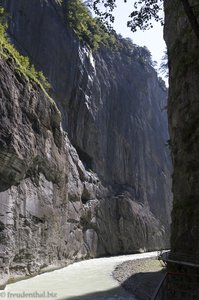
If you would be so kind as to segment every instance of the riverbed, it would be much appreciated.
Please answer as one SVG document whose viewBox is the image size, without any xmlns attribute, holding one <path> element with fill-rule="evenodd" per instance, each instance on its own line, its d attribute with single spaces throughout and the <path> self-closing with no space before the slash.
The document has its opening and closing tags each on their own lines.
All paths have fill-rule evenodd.
<svg viewBox="0 0 199 300">
<path fill-rule="evenodd" d="M 151 252 L 149 253 L 135 254 L 93 259 L 83 261 L 72 264 L 62 269 L 39 275 L 32 278 L 7 285 L 5 290 L 0 292 L 0 299 L 6 299 L 19 300 L 17 299 L 33 300 L 37 299 L 42 300 L 92 300 L 112 300 L 116 299 L 121 300 L 137 300 L 137 298 L 122 288 L 117 281 L 113 278 L 112 273 L 116 266 L 121 263 L 129 260 L 140 259 L 157 256 L 157 252 Z"/>
</svg>

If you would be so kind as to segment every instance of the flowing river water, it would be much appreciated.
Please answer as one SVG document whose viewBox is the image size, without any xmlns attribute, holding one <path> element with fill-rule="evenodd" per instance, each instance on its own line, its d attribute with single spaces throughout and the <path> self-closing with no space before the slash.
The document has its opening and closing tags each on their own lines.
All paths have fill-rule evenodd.
<svg viewBox="0 0 199 300">
<path fill-rule="evenodd" d="M 125 261 L 151 257 L 157 256 L 157 252 L 152 252 L 148 253 L 127 255 L 113 257 L 92 259 L 75 263 L 68 266 L 62 269 L 39 275 L 32 278 L 7 285 L 4 291 L 0 291 L 0 299 L 19 300 L 17 299 L 34 300 L 36 299 L 41 300 L 94 300 L 112 300 L 116 299 L 121 300 L 136 300 L 136 298 L 121 287 L 117 281 L 113 279 L 112 274 L 113 271 L 117 265 Z"/>
</svg>

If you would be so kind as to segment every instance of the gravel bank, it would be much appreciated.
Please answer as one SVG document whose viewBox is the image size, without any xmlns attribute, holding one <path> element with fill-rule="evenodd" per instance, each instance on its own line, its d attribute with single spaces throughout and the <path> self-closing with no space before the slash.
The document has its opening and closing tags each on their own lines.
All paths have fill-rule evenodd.
<svg viewBox="0 0 199 300">
<path fill-rule="evenodd" d="M 113 277 L 120 282 L 123 287 L 132 293 L 140 300 L 149 300 L 153 294 L 156 288 L 165 272 L 164 268 L 159 261 L 155 258 L 151 258 L 149 259 L 142 259 L 125 262 L 117 266 L 113 273 Z"/>
</svg>

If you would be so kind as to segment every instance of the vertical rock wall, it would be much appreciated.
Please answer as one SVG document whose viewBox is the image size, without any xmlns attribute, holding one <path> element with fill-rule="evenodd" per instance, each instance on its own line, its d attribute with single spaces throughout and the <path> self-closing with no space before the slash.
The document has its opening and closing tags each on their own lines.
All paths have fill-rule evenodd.
<svg viewBox="0 0 199 300">
<path fill-rule="evenodd" d="M 61 111 L 63 128 L 67 130 L 70 140 L 77 150 L 86 167 L 95 170 L 103 181 L 114 187 L 116 194 L 126 190 L 132 194 L 132 198 L 149 206 L 152 212 L 168 226 L 170 215 L 171 197 L 170 184 L 171 164 L 167 146 L 168 136 L 166 108 L 167 104 L 167 93 L 162 87 L 153 68 L 137 59 L 136 54 L 132 51 L 113 51 L 103 48 L 94 54 L 85 46 L 80 44 L 72 32 L 68 27 L 66 17 L 58 1 L 40 1 L 35 5 L 32 0 L 28 2 L 20 1 L 4 0 L 3 2 L 10 14 L 10 22 L 9 31 L 11 38 L 15 44 L 24 54 L 29 56 L 33 63 L 44 72 L 52 85 L 52 95 Z"/>
<path fill-rule="evenodd" d="M 176 262 L 168 264 L 168 270 L 180 276 L 169 276 L 169 289 L 166 290 L 164 299 L 198 299 L 199 294 L 198 285 L 198 267 L 194 267 L 194 264 L 198 264 L 199 246 L 198 236 L 199 232 L 199 160 L 198 152 L 199 140 L 199 88 L 198 84 L 199 78 L 199 66 L 198 62 L 199 54 L 199 41 L 190 25 L 188 18 L 182 5 L 181 1 L 175 1 L 165 0 L 165 39 L 168 47 L 169 69 L 170 74 L 169 87 L 169 97 L 168 104 L 170 140 L 174 169 L 173 176 L 173 194 L 174 198 L 173 202 L 171 236 L 171 258 Z M 199 22 L 198 5 L 198 1 L 190 0 L 187 2 L 190 6 Z"/>
<path fill-rule="evenodd" d="M 9 36 L 17 48 L 45 73 L 52 86 L 51 95 L 61 111 L 61 116 L 52 101 L 33 83 L 29 84 L 22 75 L 16 72 L 12 61 L 1 61 L 0 172 L 1 176 L 0 211 L 0 257 L 1 283 L 12 277 L 33 275 L 51 266 L 57 267 L 81 258 L 145 251 L 168 247 L 171 197 L 170 184 L 171 163 L 168 149 L 166 145 L 168 138 L 166 113 L 165 109 L 167 94 L 149 63 L 137 60 L 136 51 L 113 51 L 103 48 L 93 54 L 84 44 L 80 45 L 73 32 L 68 27 L 59 1 L 48 0 L 33 1 L 17 0 L 0 0 L 9 13 Z M 60 127 L 60 120 L 66 133 Z"/>
<path fill-rule="evenodd" d="M 168 48 L 170 77 L 169 100 L 168 109 L 169 107 L 169 125 L 174 168 L 173 181 L 173 186 L 174 202 L 172 216 L 172 224 L 171 247 L 173 254 L 184 254 L 184 258 L 191 257 L 199 254 L 199 243 L 198 239 L 199 229 L 199 158 L 198 154 L 199 138 L 199 130 L 198 126 L 199 122 L 199 88 L 198 84 L 199 80 L 199 66 L 198 61 L 199 45 L 199 41 L 191 28 L 190 24 L 183 8 L 179 1 L 176 2 L 167 0 L 165 3 L 165 13 L 166 17 L 165 24 L 165 37 Z M 192 8 L 198 6 L 198 1 L 188 1 Z M 199 10 L 193 10 L 197 17 L 198 11 Z"/>
</svg>

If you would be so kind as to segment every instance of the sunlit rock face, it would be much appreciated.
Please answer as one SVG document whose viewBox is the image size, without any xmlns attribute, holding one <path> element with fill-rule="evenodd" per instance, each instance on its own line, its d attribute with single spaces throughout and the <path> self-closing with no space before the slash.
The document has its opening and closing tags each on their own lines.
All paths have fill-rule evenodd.
<svg viewBox="0 0 199 300">
<path fill-rule="evenodd" d="M 22 53 L 28 56 L 34 65 L 42 70 L 52 85 L 51 95 L 62 114 L 36 84 L 29 85 L 22 75 L 15 72 L 12 63 L 1 61 L 1 68 L 0 167 L 1 180 L 0 207 L 0 232 L 1 240 L 0 257 L 2 282 L 12 277 L 34 274 L 49 267 L 57 267 L 82 258 L 144 251 L 168 247 L 171 198 L 170 178 L 171 165 L 167 143 L 168 137 L 166 111 L 167 92 L 158 79 L 156 73 L 147 61 L 139 60 L 135 51 L 112 51 L 103 47 L 94 53 L 84 44 L 80 44 L 68 25 L 59 1 L 7 0 L 2 2 L 9 14 L 9 35 L 11 40 Z"/>
</svg>

